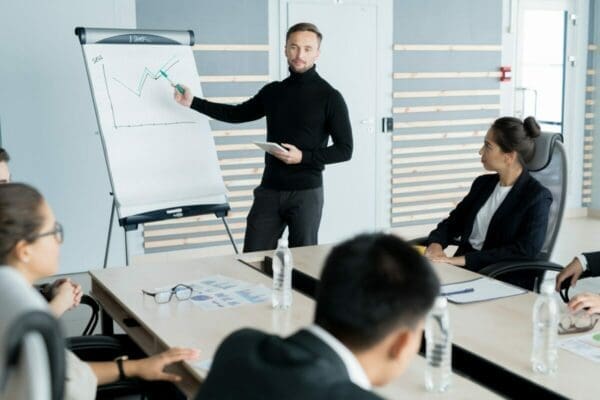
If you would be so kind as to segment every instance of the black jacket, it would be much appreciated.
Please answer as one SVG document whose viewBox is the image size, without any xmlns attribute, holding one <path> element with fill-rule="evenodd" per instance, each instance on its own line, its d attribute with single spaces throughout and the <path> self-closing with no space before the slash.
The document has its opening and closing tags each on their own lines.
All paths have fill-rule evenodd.
<svg viewBox="0 0 600 400">
<path fill-rule="evenodd" d="M 348 109 L 341 94 L 320 77 L 315 66 L 303 73 L 290 72 L 289 77 L 280 82 L 272 82 L 263 87 L 256 95 L 240 105 L 231 105 L 214 103 L 194 97 L 191 108 L 218 120 L 233 123 L 252 121 L 266 116 L 267 128 L 267 141 L 294 145 L 302 151 L 302 159 L 300 164 L 286 164 L 270 154 L 265 153 L 265 166 L 261 186 L 277 190 L 301 190 L 322 187 L 322 171 L 325 165 L 350 160 L 353 149 L 353 141 Z M 328 138 L 331 137 L 333 144 L 328 146 Z"/>
<path fill-rule="evenodd" d="M 600 276 L 600 251 L 597 252 L 583 253 L 586 258 L 587 262 L 587 269 L 583 277 L 596 276 Z"/>
<path fill-rule="evenodd" d="M 287 338 L 269 335 L 253 329 L 242 329 L 229 336 L 219 347 L 215 355 L 211 369 L 206 379 L 201 385 L 195 400 L 227 400 L 231 399 L 258 400 L 307 400 L 333 399 L 356 400 L 376 400 L 381 398 L 373 393 L 364 390 L 350 381 L 343 361 L 329 346 L 307 330 L 301 330 Z"/>
<path fill-rule="evenodd" d="M 464 255 L 466 260 L 465 268 L 476 271 L 488 265 L 498 262 L 520 260 L 534 260 L 540 254 L 546 235 L 549 211 L 552 201 L 552 196 L 549 190 L 542 185 L 525 170 L 524 170 L 491 219 L 482 249 L 478 251 L 472 248 L 469 241 L 477 214 L 494 190 L 499 180 L 499 174 L 486 174 L 475 179 L 468 194 L 450 214 L 448 218 L 442 221 L 429 235 L 427 243 L 438 243 L 445 247 L 452 243 L 453 239 L 458 239 L 459 246 L 454 256 Z"/>
</svg>

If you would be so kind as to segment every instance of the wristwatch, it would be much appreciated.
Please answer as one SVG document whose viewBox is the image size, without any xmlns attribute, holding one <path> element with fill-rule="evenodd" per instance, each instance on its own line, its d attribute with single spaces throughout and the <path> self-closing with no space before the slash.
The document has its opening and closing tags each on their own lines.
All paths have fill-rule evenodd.
<svg viewBox="0 0 600 400">
<path fill-rule="evenodd" d="M 123 355 L 118 357 L 114 359 L 117 365 L 119 373 L 119 380 L 122 381 L 128 379 L 128 378 L 125 374 L 123 366 L 123 362 L 129 359 L 127 355 Z"/>
</svg>

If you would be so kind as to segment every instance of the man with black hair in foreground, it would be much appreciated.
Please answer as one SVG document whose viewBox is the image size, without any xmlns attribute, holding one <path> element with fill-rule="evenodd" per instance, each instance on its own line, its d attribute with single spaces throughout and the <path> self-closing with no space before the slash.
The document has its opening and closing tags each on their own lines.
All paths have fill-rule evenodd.
<svg viewBox="0 0 600 400">
<path fill-rule="evenodd" d="M 252 329 L 242 329 L 227 337 L 217 350 L 211 369 L 196 398 L 200 400 L 209 399 L 380 399 L 370 388 L 384 385 L 403 372 L 419 349 L 425 318 L 439 292 L 439 280 L 428 262 L 406 243 L 393 235 L 370 234 L 358 236 L 333 248 L 326 261 L 321 276 L 316 299 L 315 323 L 285 339 Z"/>
</svg>

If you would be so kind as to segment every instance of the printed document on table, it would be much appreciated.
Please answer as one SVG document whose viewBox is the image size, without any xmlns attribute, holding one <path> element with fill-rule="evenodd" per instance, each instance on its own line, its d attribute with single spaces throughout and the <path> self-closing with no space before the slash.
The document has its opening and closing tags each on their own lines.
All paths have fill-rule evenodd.
<svg viewBox="0 0 600 400">
<path fill-rule="evenodd" d="M 261 284 L 255 284 L 221 275 L 213 275 L 194 281 L 182 283 L 193 288 L 193 292 L 190 299 L 194 305 L 200 306 L 203 310 L 212 310 L 235 307 L 246 305 L 265 303 L 271 300 L 271 289 Z M 169 290 L 175 285 L 165 286 L 165 287 L 149 290 L 155 293 Z"/>
<path fill-rule="evenodd" d="M 578 355 L 594 362 L 600 363 L 600 332 L 595 332 L 589 333 L 559 340 L 559 346 L 562 348 Z"/>
<path fill-rule="evenodd" d="M 485 301 L 514 296 L 526 293 L 527 291 L 518 287 L 487 277 L 481 277 L 472 280 L 447 284 L 441 286 L 441 294 L 446 296 L 449 302 L 461 304 Z"/>
</svg>

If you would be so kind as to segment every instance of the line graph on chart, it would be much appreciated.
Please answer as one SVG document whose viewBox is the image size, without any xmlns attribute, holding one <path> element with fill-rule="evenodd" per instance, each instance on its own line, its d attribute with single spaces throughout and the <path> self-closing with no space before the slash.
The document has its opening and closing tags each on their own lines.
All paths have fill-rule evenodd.
<svg viewBox="0 0 600 400">
<path fill-rule="evenodd" d="M 102 69 L 102 77 L 112 118 L 112 122 L 115 129 L 188 124 L 194 124 L 197 122 L 184 118 L 190 116 L 183 112 L 183 108 L 173 101 L 171 85 L 164 77 L 160 71 L 168 72 L 175 69 L 180 60 L 173 55 L 165 62 L 152 67 L 144 65 L 137 69 L 131 68 L 127 71 L 113 74 L 105 62 L 99 65 Z"/>
<path fill-rule="evenodd" d="M 152 71 L 145 66 L 144 69 L 138 81 L 137 87 L 135 89 L 131 88 L 121 81 L 115 77 L 112 78 L 124 87 L 137 97 L 141 97 L 145 84 L 148 78 L 155 80 L 155 81 L 163 77 L 160 72 L 161 70 L 167 72 L 175 65 L 180 61 L 174 57 L 172 57 L 155 72 Z"/>
</svg>

